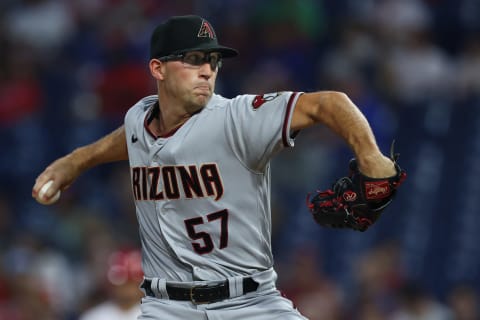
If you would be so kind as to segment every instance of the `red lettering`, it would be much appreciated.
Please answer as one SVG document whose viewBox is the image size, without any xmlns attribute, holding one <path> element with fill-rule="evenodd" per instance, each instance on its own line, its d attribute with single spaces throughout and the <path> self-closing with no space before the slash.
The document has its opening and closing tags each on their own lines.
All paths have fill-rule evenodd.
<svg viewBox="0 0 480 320">
<path fill-rule="evenodd" d="M 183 187 L 185 194 L 186 198 L 193 198 L 193 193 L 195 193 L 196 197 L 204 197 L 203 191 L 199 179 L 197 169 L 195 165 L 189 165 L 187 171 L 187 167 L 182 166 L 178 166 L 177 168 L 179 172 Z"/>
<path fill-rule="evenodd" d="M 141 167 L 141 182 L 142 196 L 141 200 L 148 200 L 147 187 L 147 168 L 145 167 Z"/>
<path fill-rule="evenodd" d="M 164 185 L 164 189 L 166 197 L 169 199 L 179 199 L 180 197 L 180 193 L 178 185 L 177 178 L 175 172 L 175 167 L 171 166 L 165 166 L 163 167 L 162 168 L 162 176 Z"/>
<path fill-rule="evenodd" d="M 164 196 L 162 191 L 158 191 L 159 180 L 160 176 L 160 167 L 152 167 L 148 169 L 148 173 L 150 178 L 150 189 L 149 196 L 150 194 L 149 200 L 163 200 Z"/>
<path fill-rule="evenodd" d="M 223 185 L 219 173 L 218 168 L 216 164 L 205 164 L 201 166 L 200 171 L 205 188 L 208 196 L 215 196 L 215 200 L 218 201 L 222 197 L 223 193 Z"/>
<path fill-rule="evenodd" d="M 180 186 L 182 188 L 185 198 L 192 198 L 213 197 L 217 202 L 223 195 L 224 189 L 218 168 L 215 163 L 201 165 L 200 170 L 196 165 L 181 166 L 134 167 L 131 168 L 132 184 L 133 195 L 135 200 L 149 200 L 180 199 L 181 195 Z M 179 186 L 179 179 L 181 183 Z"/>
<path fill-rule="evenodd" d="M 135 167 L 133 168 L 132 169 L 132 189 L 135 201 L 140 199 L 141 192 L 140 185 L 140 172 L 139 167 Z"/>
</svg>

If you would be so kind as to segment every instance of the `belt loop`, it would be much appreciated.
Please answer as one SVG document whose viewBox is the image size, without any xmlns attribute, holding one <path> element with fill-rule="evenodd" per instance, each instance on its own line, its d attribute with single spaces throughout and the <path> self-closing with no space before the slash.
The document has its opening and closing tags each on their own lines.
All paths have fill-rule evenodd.
<svg viewBox="0 0 480 320">
<path fill-rule="evenodd" d="M 152 278 L 151 283 L 151 288 L 152 290 L 158 298 L 165 299 L 167 299 L 168 301 L 169 298 L 166 287 L 166 279 L 158 278 Z"/>
<path fill-rule="evenodd" d="M 243 278 L 242 276 L 239 276 L 235 277 L 227 278 L 229 286 L 229 290 L 230 298 L 232 298 L 240 296 L 244 294 L 243 285 Z"/>
</svg>

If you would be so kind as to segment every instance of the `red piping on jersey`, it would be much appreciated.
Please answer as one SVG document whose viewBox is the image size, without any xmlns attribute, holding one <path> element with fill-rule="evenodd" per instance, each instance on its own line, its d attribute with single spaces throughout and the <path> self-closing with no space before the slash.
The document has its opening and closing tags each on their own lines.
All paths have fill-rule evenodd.
<svg viewBox="0 0 480 320">
<path fill-rule="evenodd" d="M 148 134 L 152 136 L 155 139 L 159 138 L 152 132 L 148 126 L 148 121 L 147 121 L 149 117 L 147 113 L 147 117 L 146 115 L 144 122 L 144 127 Z"/>
<path fill-rule="evenodd" d="M 159 106 L 154 105 L 149 111 L 145 117 L 144 122 L 144 126 L 148 134 L 150 134 L 154 139 L 163 138 L 167 138 L 173 136 L 178 129 L 183 125 L 183 123 L 164 134 L 159 136 L 155 135 L 149 127 L 149 125 L 153 119 L 152 115 L 153 109 Z"/>
<path fill-rule="evenodd" d="M 284 121 L 282 131 L 282 140 L 285 147 L 289 147 L 288 138 L 289 135 L 288 124 L 293 107 L 293 103 L 295 99 L 295 98 L 298 94 L 298 92 L 295 92 L 291 94 L 291 95 L 288 102 Z"/>
</svg>

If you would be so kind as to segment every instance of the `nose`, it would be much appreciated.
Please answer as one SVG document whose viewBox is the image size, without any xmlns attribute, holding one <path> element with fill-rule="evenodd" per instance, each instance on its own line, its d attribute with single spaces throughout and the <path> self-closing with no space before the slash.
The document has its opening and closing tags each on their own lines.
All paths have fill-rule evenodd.
<svg viewBox="0 0 480 320">
<path fill-rule="evenodd" d="M 215 71 L 209 62 L 206 62 L 202 64 L 199 69 L 200 76 L 206 79 L 208 79 L 212 76 Z"/>
</svg>

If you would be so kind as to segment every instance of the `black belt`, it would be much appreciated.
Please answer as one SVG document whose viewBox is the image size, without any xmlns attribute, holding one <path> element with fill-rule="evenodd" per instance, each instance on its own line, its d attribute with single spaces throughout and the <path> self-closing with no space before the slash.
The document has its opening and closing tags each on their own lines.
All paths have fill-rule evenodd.
<svg viewBox="0 0 480 320">
<path fill-rule="evenodd" d="M 213 285 L 200 285 L 189 287 L 190 288 L 179 287 L 167 284 L 166 287 L 167 293 L 170 299 L 175 300 L 190 301 L 196 304 L 212 303 L 227 299 L 230 297 L 229 283 L 227 279 L 226 281 Z M 249 293 L 257 290 L 259 284 L 249 277 L 243 279 L 243 294 Z M 155 293 L 152 291 L 151 286 L 152 281 L 145 279 L 140 287 L 144 289 L 147 296 L 156 297 Z"/>
</svg>

